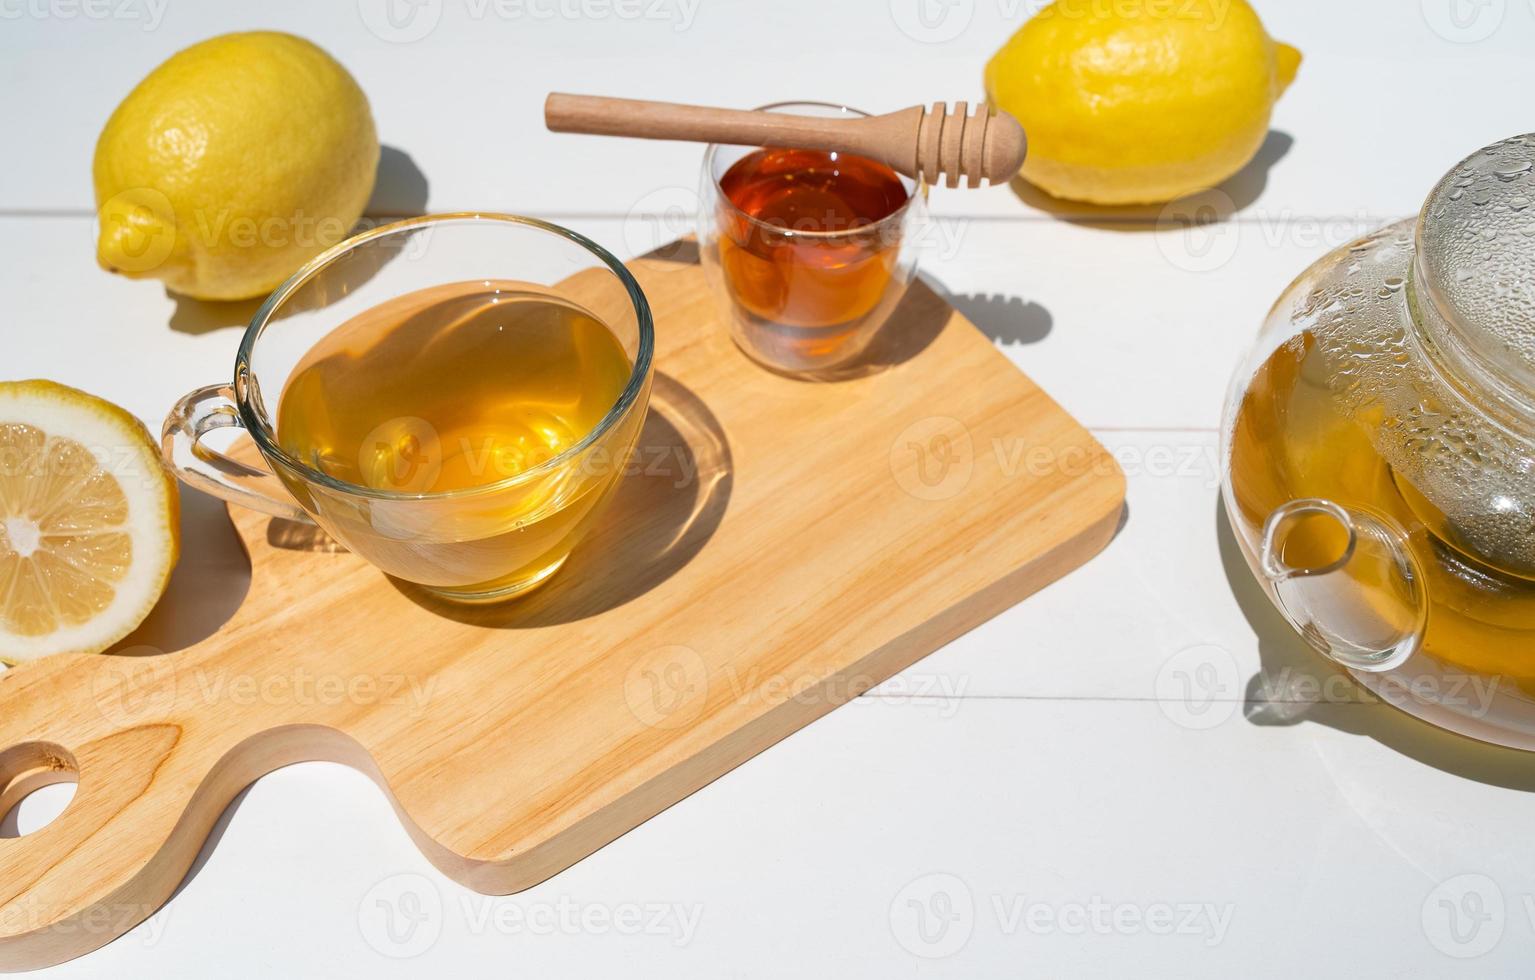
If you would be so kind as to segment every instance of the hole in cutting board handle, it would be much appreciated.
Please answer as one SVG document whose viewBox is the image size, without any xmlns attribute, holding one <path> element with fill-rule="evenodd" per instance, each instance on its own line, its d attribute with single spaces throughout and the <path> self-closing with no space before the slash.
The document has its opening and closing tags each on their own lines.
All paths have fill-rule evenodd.
<svg viewBox="0 0 1535 980">
<path fill-rule="evenodd" d="M 17 744 L 0 752 L 0 839 L 24 836 L 17 826 L 15 810 L 24 800 L 40 789 L 58 784 L 76 784 L 79 777 L 78 765 L 69 751 L 54 743 L 35 741 Z M 48 819 L 42 826 L 46 826 L 62 814 L 62 810 Z M 38 827 L 28 832 L 43 829 Z"/>
</svg>

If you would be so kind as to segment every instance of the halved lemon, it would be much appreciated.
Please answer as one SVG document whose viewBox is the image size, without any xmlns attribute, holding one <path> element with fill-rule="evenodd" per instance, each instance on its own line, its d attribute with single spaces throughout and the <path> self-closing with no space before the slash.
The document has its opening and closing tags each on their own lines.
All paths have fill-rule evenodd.
<svg viewBox="0 0 1535 980">
<path fill-rule="evenodd" d="M 106 649 L 140 625 L 163 592 L 179 553 L 178 488 L 147 429 L 125 410 L 86 393 L 48 381 L 0 382 L 0 659 L 13 664 L 60 652 L 96 653 Z"/>
</svg>

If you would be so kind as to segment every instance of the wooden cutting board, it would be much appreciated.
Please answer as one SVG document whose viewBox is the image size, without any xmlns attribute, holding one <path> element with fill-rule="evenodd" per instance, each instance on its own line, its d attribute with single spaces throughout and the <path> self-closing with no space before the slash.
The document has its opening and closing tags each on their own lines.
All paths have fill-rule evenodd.
<svg viewBox="0 0 1535 980">
<path fill-rule="evenodd" d="M 217 634 L 187 649 L 156 656 L 57 657 L 0 674 L 0 814 L 39 785 L 79 778 L 76 796 L 60 817 L 32 835 L 0 841 L 0 967 L 19 970 L 57 963 L 105 944 L 151 914 L 176 889 L 226 804 L 249 783 L 275 768 L 303 760 L 339 760 L 373 776 L 424 853 L 447 876 L 484 893 L 512 893 L 548 878 L 791 733 L 1083 563 L 1110 540 L 1121 517 L 1124 477 L 1107 453 L 969 323 L 919 283 L 873 356 L 885 369 L 836 385 L 786 380 L 754 366 L 730 344 L 689 245 L 631 264 L 656 313 L 658 375 L 638 454 L 598 528 L 545 590 L 504 607 L 456 608 L 437 604 L 338 549 L 314 529 L 235 509 L 231 518 L 251 557 L 252 583 L 243 605 Z"/>
</svg>

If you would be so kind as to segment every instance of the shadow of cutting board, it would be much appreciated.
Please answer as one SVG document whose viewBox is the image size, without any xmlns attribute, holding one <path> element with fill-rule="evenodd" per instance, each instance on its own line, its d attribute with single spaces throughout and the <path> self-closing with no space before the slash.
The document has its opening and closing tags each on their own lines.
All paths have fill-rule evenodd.
<svg viewBox="0 0 1535 980">
<path fill-rule="evenodd" d="M 1104 450 L 971 325 L 920 284 L 911 291 L 866 377 L 829 385 L 786 380 L 753 366 L 729 342 L 689 245 L 631 264 L 655 310 L 658 369 L 650 418 L 603 522 L 544 591 L 501 608 L 441 606 L 337 548 L 316 529 L 237 510 L 231 515 L 253 565 L 249 597 L 217 634 L 185 650 L 156 656 L 57 657 L 0 674 L 0 812 L 38 786 L 78 777 L 77 794 L 60 818 L 29 836 L 0 840 L 0 968 L 21 969 L 56 963 L 103 945 L 148 916 L 176 889 L 226 804 L 250 782 L 279 766 L 316 758 L 347 763 L 373 776 L 424 853 L 446 875 L 484 893 L 511 893 L 547 879 L 750 757 L 1088 560 L 1112 537 L 1122 512 L 1124 477 Z"/>
</svg>

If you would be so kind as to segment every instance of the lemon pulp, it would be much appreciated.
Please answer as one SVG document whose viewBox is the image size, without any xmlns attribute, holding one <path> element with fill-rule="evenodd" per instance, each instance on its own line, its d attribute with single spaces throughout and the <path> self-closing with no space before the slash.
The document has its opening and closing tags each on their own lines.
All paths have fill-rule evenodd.
<svg viewBox="0 0 1535 980">
<path fill-rule="evenodd" d="M 107 402 L 49 381 L 0 383 L 0 660 L 15 662 L 61 652 L 99 652 L 129 633 L 144 619 L 163 591 L 179 551 L 178 490 L 147 431 L 130 415 Z"/>
</svg>

